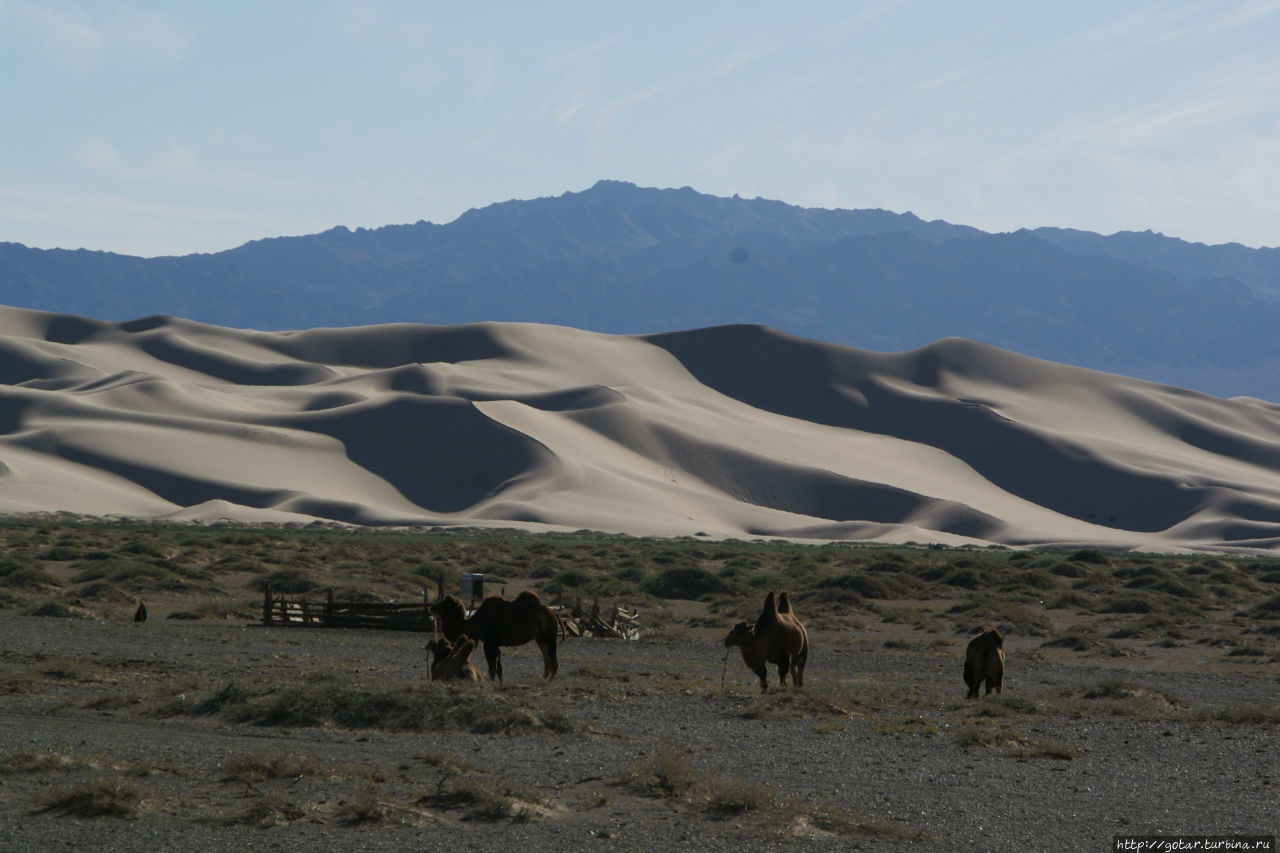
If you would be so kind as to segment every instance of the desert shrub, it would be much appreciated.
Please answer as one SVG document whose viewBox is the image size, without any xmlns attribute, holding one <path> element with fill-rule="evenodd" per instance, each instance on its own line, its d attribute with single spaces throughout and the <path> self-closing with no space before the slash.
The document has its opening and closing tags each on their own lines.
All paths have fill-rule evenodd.
<svg viewBox="0 0 1280 853">
<path fill-rule="evenodd" d="M 825 579 L 818 584 L 819 589 L 829 589 L 834 588 L 853 591 L 861 598 L 880 599 L 884 600 L 898 597 L 902 591 L 903 584 L 872 576 L 860 571 L 855 571 Z"/>
<path fill-rule="evenodd" d="M 251 579 L 247 584 L 247 588 L 261 592 L 268 588 L 275 592 L 293 593 L 293 594 L 309 592 L 319 588 L 320 584 L 313 580 L 307 573 L 297 569 L 285 569 L 268 573 L 264 576 Z"/>
<path fill-rule="evenodd" d="M 33 562 L 25 558 L 10 555 L 0 558 L 0 578 L 5 578 L 16 572 L 27 570 L 38 567 Z"/>
<path fill-rule="evenodd" d="M 1067 559 L 1072 561 L 1104 566 L 1110 565 L 1111 561 L 1103 552 L 1097 549 L 1081 549 L 1071 554 Z"/>
<path fill-rule="evenodd" d="M 258 782 L 270 779 L 294 779 L 305 777 L 329 780 L 359 780 L 374 781 L 377 774 L 373 770 L 352 764 L 338 764 L 314 755 L 297 754 L 292 752 L 277 751 L 273 752 L 257 752 L 234 755 L 223 762 L 222 767 L 228 778 L 253 782 Z"/>
<path fill-rule="evenodd" d="M 307 816 L 307 808 L 302 804 L 292 799 L 284 792 L 269 790 L 260 795 L 253 797 L 245 808 L 228 812 L 217 812 L 201 816 L 198 821 L 202 823 L 229 826 L 242 825 L 266 828 L 287 824 Z"/>
<path fill-rule="evenodd" d="M 1116 598 L 1106 603 L 1100 608 L 1101 612 L 1120 614 L 1149 614 L 1157 609 L 1150 599 L 1144 596 L 1127 596 Z"/>
<path fill-rule="evenodd" d="M 1149 590 L 1180 598 L 1189 599 L 1202 598 L 1204 589 L 1197 584 L 1189 585 L 1170 577 L 1161 579 L 1151 584 Z"/>
<path fill-rule="evenodd" d="M 165 559 L 167 555 L 164 550 L 159 544 L 153 541 L 141 540 L 135 540 L 130 542 L 118 549 L 119 553 L 158 559 Z"/>
<path fill-rule="evenodd" d="M 647 575 L 647 570 L 633 560 L 627 560 L 622 562 L 614 573 L 615 577 L 627 583 L 638 584 L 642 582 Z"/>
<path fill-rule="evenodd" d="M 700 568 L 674 568 L 662 571 L 641 583 L 644 591 L 658 598 L 700 600 L 708 596 L 728 594 L 734 591 L 734 587 L 720 577 Z"/>
<path fill-rule="evenodd" d="M 1242 645 L 1237 645 L 1230 649 L 1226 654 L 1227 657 L 1258 656 L 1265 657 L 1270 653 L 1266 649 L 1256 646 L 1246 644 Z"/>
<path fill-rule="evenodd" d="M 1254 618 L 1271 619 L 1280 619 L 1280 595 L 1276 595 L 1265 601 L 1260 603 L 1249 612 Z"/>
<path fill-rule="evenodd" d="M 129 589 L 153 589 L 180 590 L 187 587 L 188 583 L 167 568 L 148 563 L 131 562 L 112 566 L 105 578 L 111 582 Z"/>
<path fill-rule="evenodd" d="M 472 776 L 454 776 L 442 783 L 439 789 L 423 796 L 417 800 L 417 805 L 440 809 L 460 809 L 464 811 L 462 819 L 468 821 L 493 821 L 513 819 L 528 819 L 534 817 L 542 798 L 510 783 L 502 784 Z"/>
<path fill-rule="evenodd" d="M 837 587 L 828 587 L 821 590 L 820 602 L 827 605 L 841 605 L 853 607 L 861 606 L 864 602 L 862 596 L 854 590 Z"/>
<path fill-rule="evenodd" d="M 1069 562 L 1065 562 L 1055 565 L 1051 570 L 1052 573 L 1059 576 L 1075 579 L 1087 577 L 1089 573 L 1087 568 L 1079 563 Z"/>
<path fill-rule="evenodd" d="M 578 589 L 587 585 L 591 579 L 589 574 L 579 569 L 572 569 L 557 574 L 548 586 L 550 591 L 555 592 L 561 589 Z"/>
<path fill-rule="evenodd" d="M 571 732 L 579 725 L 560 705 L 547 698 L 508 691 L 493 693 L 476 689 L 474 685 L 430 683 L 424 688 L 396 684 L 353 687 L 347 679 L 319 677 L 282 686 L 228 682 L 207 698 L 188 707 L 168 709 L 174 712 L 202 714 L 226 714 L 238 721 L 267 726 L 320 727 L 330 725 L 354 729 L 378 729 L 394 731 L 467 732 L 482 734 L 540 731 Z"/>
<path fill-rule="evenodd" d="M 1084 609 L 1089 608 L 1092 604 L 1091 600 L 1085 597 L 1072 592 L 1073 593 L 1065 593 L 1049 600 L 1046 605 L 1049 609 L 1062 609 L 1069 608 Z"/>
<path fill-rule="evenodd" d="M 965 589 L 975 590 L 987 585 L 987 580 L 985 575 L 974 568 L 968 566 L 955 569 L 946 574 L 940 581 L 944 584 Z"/>
<path fill-rule="evenodd" d="M 948 615 L 964 617 L 956 622 L 966 633 L 984 625 L 998 626 L 1007 635 L 1011 630 L 1032 635 L 1045 635 L 1051 630 L 1050 624 L 1044 616 L 1019 604 L 1010 602 L 998 597 L 979 595 L 954 605 L 947 610 Z"/>
<path fill-rule="evenodd" d="M 39 554 L 39 559 L 44 561 L 59 562 L 65 562 L 74 561 L 82 558 L 83 553 L 82 549 L 74 545 L 58 544 L 50 548 Z"/>
<path fill-rule="evenodd" d="M 223 556 L 211 565 L 221 574 L 237 573 L 241 572 L 253 574 L 263 574 L 268 571 L 259 561 L 247 558 L 238 554 Z M 306 562 L 306 558 L 298 558 L 294 562 Z"/>
<path fill-rule="evenodd" d="M 1041 646 L 1048 648 L 1061 648 L 1073 651 L 1086 651 L 1096 645 L 1096 640 L 1087 634 L 1074 632 L 1045 641 Z"/>
<path fill-rule="evenodd" d="M 30 615 L 43 617 L 66 618 L 88 618 L 88 614 L 81 610 L 57 601 L 49 601 L 36 607 L 29 611 Z"/>
<path fill-rule="evenodd" d="M 20 568 L 0 577 L 0 584 L 13 589 L 37 589 L 51 587 L 56 587 L 60 585 L 58 581 L 42 569 L 33 567 Z"/>
<path fill-rule="evenodd" d="M 147 789 L 138 783 L 131 780 L 118 778 L 107 778 L 86 783 L 55 788 L 40 798 L 40 810 L 78 817 L 136 817 L 142 810 L 143 802 L 149 795 Z"/>
<path fill-rule="evenodd" d="M 1187 706 L 1179 699 L 1161 690 L 1130 684 L 1116 680 L 1107 680 L 1092 687 L 1085 688 L 1078 693 L 1079 698 L 1085 701 L 1091 706 L 1119 716 L 1129 716 L 1150 719 L 1168 719 L 1180 716 Z"/>
<path fill-rule="evenodd" d="M 79 589 L 76 593 L 78 598 L 107 603 L 121 604 L 135 600 L 132 596 L 126 593 L 111 583 L 99 581 L 87 584 Z"/>
</svg>

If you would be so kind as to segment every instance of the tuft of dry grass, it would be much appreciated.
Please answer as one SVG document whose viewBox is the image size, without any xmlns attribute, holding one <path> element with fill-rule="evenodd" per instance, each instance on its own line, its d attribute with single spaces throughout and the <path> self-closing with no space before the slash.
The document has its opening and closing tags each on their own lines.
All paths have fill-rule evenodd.
<svg viewBox="0 0 1280 853">
<path fill-rule="evenodd" d="M 534 820 L 549 812 L 549 804 L 545 799 L 508 780 L 491 780 L 472 775 L 464 776 L 450 774 L 443 777 L 436 791 L 425 794 L 416 801 L 416 805 L 445 810 L 462 809 L 462 819 L 470 821 Z"/>
<path fill-rule="evenodd" d="M 284 825 L 307 817 L 309 813 L 308 807 L 295 800 L 287 794 L 279 791 L 269 790 L 252 798 L 250 804 L 242 809 L 226 811 L 213 811 L 200 816 L 196 820 L 201 823 L 225 826 L 245 825 L 267 828 Z"/>
<path fill-rule="evenodd" d="M 250 782 L 257 782 L 274 779 L 296 779 L 306 777 L 329 781 L 362 780 L 374 782 L 383 780 L 376 770 L 352 764 L 337 764 L 314 755 L 298 755 L 282 752 L 265 754 L 249 753 L 232 756 L 224 762 L 222 769 L 228 778 Z"/>
<path fill-rule="evenodd" d="M 160 706 L 155 712 L 162 715 L 182 713 L 226 715 L 237 721 L 267 726 L 364 728 L 397 731 L 467 732 L 482 734 L 545 731 L 564 733 L 579 730 L 580 723 L 549 698 L 534 691 L 511 688 L 500 691 L 482 689 L 475 685 L 439 682 L 417 685 L 371 680 L 353 683 L 350 675 L 323 674 L 297 677 L 294 681 L 238 680 L 228 682 L 198 703 Z"/>
<path fill-rule="evenodd" d="M 54 788 L 41 797 L 38 811 L 76 817 L 106 817 L 129 818 L 139 816 L 150 793 L 146 787 L 134 781 L 118 777 L 109 777 L 88 782 Z"/>
<path fill-rule="evenodd" d="M 61 771 L 88 768 L 101 768 L 109 766 L 108 760 L 102 757 L 77 753 L 53 753 L 34 750 L 16 750 L 0 753 L 0 774 L 38 773 L 52 771 Z"/>
<path fill-rule="evenodd" d="M 830 804 L 788 797 L 757 781 L 738 778 L 727 779 L 698 769 L 683 749 L 667 748 L 631 767 L 618 778 L 618 784 L 633 788 L 645 796 L 655 797 L 691 807 L 711 817 L 748 816 L 754 819 L 754 828 L 779 835 L 848 833 L 857 832 L 883 837 L 922 839 L 928 836 L 923 832 L 872 816 L 855 815 Z"/>
<path fill-rule="evenodd" d="M 872 725 L 873 730 L 879 733 L 899 737 L 903 735 L 917 735 L 932 736 L 940 733 L 940 719 L 910 716 L 893 716 L 877 720 Z"/>
</svg>

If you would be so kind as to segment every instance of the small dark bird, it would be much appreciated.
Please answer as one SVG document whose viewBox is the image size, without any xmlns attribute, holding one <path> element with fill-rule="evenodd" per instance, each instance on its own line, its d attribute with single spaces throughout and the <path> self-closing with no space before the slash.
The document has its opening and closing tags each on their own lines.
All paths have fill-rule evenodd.
<svg viewBox="0 0 1280 853">
<path fill-rule="evenodd" d="M 134 616 L 134 622 L 145 622 L 147 618 L 147 611 L 144 603 L 140 602 Z"/>
</svg>

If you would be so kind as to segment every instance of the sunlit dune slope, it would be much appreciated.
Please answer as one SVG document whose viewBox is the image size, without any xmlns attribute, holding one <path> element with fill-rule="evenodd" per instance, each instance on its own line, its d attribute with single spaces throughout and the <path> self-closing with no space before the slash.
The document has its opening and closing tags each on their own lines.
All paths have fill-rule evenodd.
<svg viewBox="0 0 1280 853">
<path fill-rule="evenodd" d="M 906 353 L 882 354 L 802 340 L 756 326 L 728 326 L 644 337 L 607 336 L 561 327 L 501 323 L 446 327 L 405 324 L 264 334 L 157 316 L 120 324 L 0 307 L 0 513 L 56 512 L 174 520 L 526 526 L 649 534 L 1008 544 L 1090 544 L 1148 549 L 1280 549 L 1280 407 L 1255 400 L 1230 400 L 1034 359 L 952 338 Z"/>
</svg>

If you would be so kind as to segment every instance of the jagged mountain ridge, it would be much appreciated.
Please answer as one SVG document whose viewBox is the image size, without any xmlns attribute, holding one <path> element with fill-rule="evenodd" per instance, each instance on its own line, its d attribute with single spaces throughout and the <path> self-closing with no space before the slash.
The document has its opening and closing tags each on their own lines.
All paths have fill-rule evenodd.
<svg viewBox="0 0 1280 853">
<path fill-rule="evenodd" d="M 261 240 L 218 254 L 146 259 L 97 252 L 40 250 L 0 243 L 0 303 L 115 320 L 162 313 L 235 327 L 278 329 L 410 321 L 444 324 L 487 321 L 551 322 L 610 333 L 654 333 L 735 322 L 763 324 L 814 339 L 880 350 L 907 350 L 946 336 L 968 337 L 1035 356 L 1187 386 L 1224 396 L 1247 394 L 1280 400 L 1280 345 L 1272 331 L 1280 320 L 1280 250 L 1202 245 L 1149 234 L 1100 235 L 1050 228 L 995 235 L 975 229 L 881 210 L 810 210 L 771 200 L 711 197 L 689 189 L 661 190 L 604 180 L 586 191 L 527 201 L 509 201 L 470 211 L 445 226 L 429 222 Z"/>
</svg>

